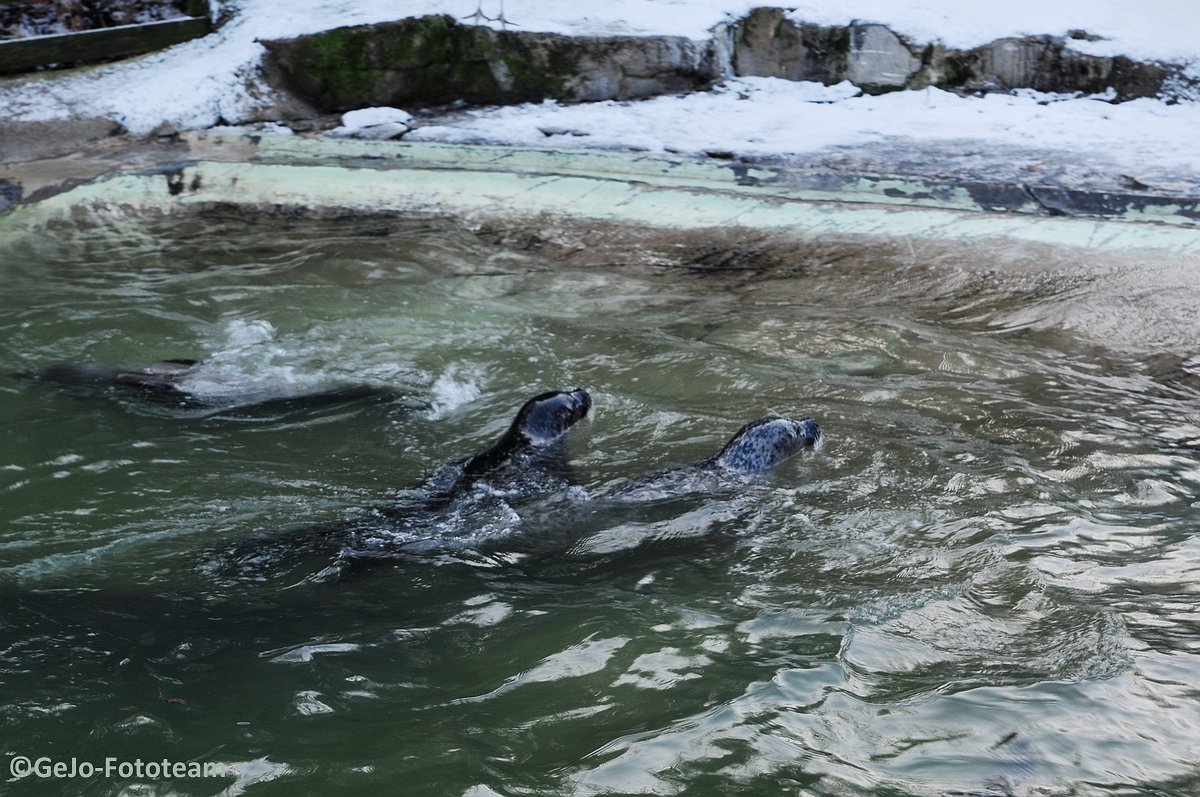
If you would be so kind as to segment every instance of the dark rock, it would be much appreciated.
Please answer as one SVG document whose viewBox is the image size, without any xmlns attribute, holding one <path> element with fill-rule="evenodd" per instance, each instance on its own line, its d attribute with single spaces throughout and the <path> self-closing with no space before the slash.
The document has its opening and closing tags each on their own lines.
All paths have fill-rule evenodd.
<svg viewBox="0 0 1200 797">
<path fill-rule="evenodd" d="M 948 48 L 938 42 L 917 46 L 880 24 L 858 21 L 848 26 L 822 27 L 793 20 L 784 9 L 761 7 L 732 25 L 731 71 L 737 76 L 768 76 L 796 80 L 813 80 L 828 84 L 849 80 L 869 93 L 930 86 L 962 92 L 999 91 L 1027 88 L 1045 92 L 1098 94 L 1113 89 L 1115 102 L 1142 97 L 1194 97 L 1200 90 L 1200 82 L 1186 75 L 1181 65 L 1141 62 L 1122 56 L 1111 57 L 1091 55 L 1070 49 L 1073 41 L 1094 41 L 1097 37 L 1082 31 L 1071 31 L 1069 37 L 1035 36 L 1002 39 L 967 51 Z"/>
<path fill-rule="evenodd" d="M 850 47 L 850 29 L 838 27 L 825 28 L 810 24 L 798 24 L 787 17 L 783 9 L 762 7 L 754 9 L 735 26 L 732 60 L 734 73 L 739 76 L 754 76 L 775 77 L 791 80 L 811 80 L 829 84 L 839 82 L 846 71 L 846 62 Z"/>
<path fill-rule="evenodd" d="M 848 79 L 868 93 L 931 86 L 961 92 L 998 91 L 1027 88 L 1048 92 L 1098 94 L 1112 90 L 1115 101 L 1151 96 L 1188 97 L 1200 92 L 1200 82 L 1186 75 L 1181 66 L 1090 55 L 1071 49 L 1072 42 L 1093 40 L 1090 35 L 1076 30 L 1068 37 L 1036 36 L 1003 39 L 969 50 L 950 49 L 939 43 L 914 44 L 881 24 L 859 21 L 847 26 L 818 26 L 793 19 L 784 9 L 761 7 L 737 22 L 719 25 L 708 43 L 680 37 L 575 37 L 464 25 L 447 16 L 427 16 L 374 25 L 341 28 L 292 39 L 262 42 L 269 52 L 263 68 L 267 80 L 312 106 L 312 112 L 338 112 L 373 106 L 418 108 L 465 104 L 508 104 L 555 99 L 568 102 L 633 99 L 702 89 L 727 74 L 818 81 L 829 85 Z"/>
<path fill-rule="evenodd" d="M 1089 55 L 1069 49 L 1066 39 L 1047 36 L 1030 36 L 1019 39 L 1002 39 L 969 51 L 947 51 L 940 67 L 933 65 L 943 78 L 934 83 L 946 88 L 960 88 L 966 90 L 1008 90 L 1016 88 L 1030 88 L 1038 91 L 1094 94 L 1114 89 L 1116 101 L 1157 96 L 1162 93 L 1170 70 L 1164 65 L 1134 61 L 1124 56 L 1110 57 Z"/>
<path fill-rule="evenodd" d="M 554 34 L 494 30 L 484 27 L 461 25 L 449 16 L 428 16 L 375 25 L 346 27 L 297 38 L 262 42 L 268 51 L 268 74 L 279 74 L 292 90 L 324 111 L 342 111 L 371 106 L 439 106 L 461 101 L 473 104 L 505 104 L 556 99 L 570 102 L 643 98 L 658 94 L 703 89 L 719 76 L 711 44 L 700 44 L 682 37 L 571 37 Z"/>
</svg>

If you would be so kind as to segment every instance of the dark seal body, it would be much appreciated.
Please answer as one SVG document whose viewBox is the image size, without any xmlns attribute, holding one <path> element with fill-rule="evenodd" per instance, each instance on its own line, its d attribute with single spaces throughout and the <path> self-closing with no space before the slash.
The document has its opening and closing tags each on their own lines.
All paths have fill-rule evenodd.
<svg viewBox="0 0 1200 797">
<path fill-rule="evenodd" d="M 229 388 L 215 395 L 196 390 L 194 377 L 213 376 L 204 373 L 205 363 L 191 359 L 170 359 L 146 365 L 117 366 L 100 363 L 65 363 L 16 374 L 20 378 L 53 387 L 78 398 L 107 398 L 130 406 L 151 405 L 170 410 L 182 410 L 185 415 L 202 415 L 223 410 L 253 408 L 265 412 L 303 408 L 308 409 L 363 400 L 387 401 L 400 398 L 402 394 L 389 388 L 357 384 L 328 384 L 299 389 L 285 385 L 235 383 L 221 386 Z"/>
<path fill-rule="evenodd" d="M 525 402 L 504 434 L 488 448 L 437 468 L 431 475 L 390 503 L 368 509 L 358 518 L 332 526 L 304 527 L 255 535 L 216 556 L 223 572 L 247 574 L 261 581 L 265 565 L 276 572 L 277 577 L 290 578 L 319 561 L 324 565 L 315 573 L 304 573 L 301 580 L 339 578 L 377 563 L 401 560 L 465 560 L 491 536 L 505 536 L 520 524 L 514 508 L 557 494 L 573 485 L 567 467 L 566 433 L 589 413 L 593 401 L 585 390 L 545 392 Z"/>
<path fill-rule="evenodd" d="M 199 363 L 190 359 L 172 359 L 144 366 L 116 366 L 99 363 L 72 363 L 52 365 L 37 371 L 19 373 L 19 377 L 56 386 L 80 395 L 101 393 L 108 391 L 166 404 L 188 406 L 202 406 L 195 398 L 177 386 L 181 379 L 194 372 Z"/>
<path fill-rule="evenodd" d="M 592 406 L 592 399 L 585 390 L 575 389 L 568 391 L 554 391 L 541 394 L 525 402 L 506 431 L 493 445 L 474 455 L 453 462 L 439 470 L 426 483 L 426 488 L 435 502 L 448 500 L 480 486 L 506 493 L 546 492 L 538 487 L 539 482 L 564 477 L 566 468 L 565 432 L 586 417 Z"/>
</svg>

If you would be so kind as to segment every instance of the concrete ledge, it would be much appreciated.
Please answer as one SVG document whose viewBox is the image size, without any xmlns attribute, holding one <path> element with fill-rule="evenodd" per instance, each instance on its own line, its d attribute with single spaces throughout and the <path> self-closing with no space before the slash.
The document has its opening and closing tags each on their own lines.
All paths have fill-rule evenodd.
<svg viewBox="0 0 1200 797">
<path fill-rule="evenodd" d="M 1064 217 L 1166 225 L 1195 229 L 1200 226 L 1200 197 L 1147 191 L 1073 188 L 1058 184 L 1040 185 L 975 177 L 947 178 L 838 170 L 802 163 L 659 155 L 611 151 L 271 136 L 213 131 L 187 134 L 172 142 L 147 143 L 110 137 L 90 154 L 15 164 L 0 176 L 0 214 L 22 202 L 42 201 L 106 174 L 156 168 L 154 164 L 172 164 L 168 169 L 203 160 L 297 166 L 317 166 L 386 172 L 416 168 L 439 170 L 622 180 L 638 185 L 694 189 L 800 201 L 936 209 L 1030 217 Z M 305 201 L 320 206 L 319 195 Z"/>
<path fill-rule="evenodd" d="M 1063 216 L 1200 226 L 1200 199 L 1140 192 L 1091 191 L 1003 182 L 937 180 L 896 175 L 828 172 L 766 161 L 742 161 L 583 150 L 424 143 L 342 141 L 319 143 L 292 137 L 263 137 L 254 158 L 260 162 L 289 163 L 314 162 L 337 163 L 358 168 L 405 168 L 417 162 L 435 169 L 502 171 L 627 179 L 652 185 L 672 185 L 773 196 L 806 201 L 859 203 L 1045 216 Z"/>
<path fill-rule="evenodd" d="M 308 140 L 289 137 L 262 137 L 250 149 L 245 139 L 207 137 L 192 144 L 197 160 L 154 169 L 114 174 L 15 210 L 0 220 L 0 232 L 92 210 L 144 214 L 187 213 L 224 205 L 252 212 L 325 215 L 418 214 L 451 215 L 467 219 L 554 217 L 679 229 L 736 229 L 773 230 L 808 238 L 861 235 L 948 241 L 1001 241 L 1076 247 L 1118 253 L 1141 251 L 1193 256 L 1200 253 L 1200 236 L 1189 226 L 982 212 L 970 192 L 958 187 L 927 198 L 896 195 L 897 185 L 868 180 L 836 191 L 787 184 L 776 172 L 728 164 L 627 154 L 420 144 Z M 225 162 L 217 158 L 234 150 L 241 154 Z"/>
</svg>

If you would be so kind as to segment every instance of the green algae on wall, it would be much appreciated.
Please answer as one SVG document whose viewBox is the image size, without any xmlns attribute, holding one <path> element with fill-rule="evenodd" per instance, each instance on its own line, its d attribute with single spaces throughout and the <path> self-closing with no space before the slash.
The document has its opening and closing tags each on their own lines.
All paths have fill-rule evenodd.
<svg viewBox="0 0 1200 797">
<path fill-rule="evenodd" d="M 484 30 L 459 26 L 449 16 L 427 16 L 381 25 L 338 28 L 288 41 L 285 47 L 276 42 L 267 42 L 268 51 L 296 90 L 324 110 L 339 111 L 370 105 L 401 105 L 418 98 L 429 104 L 448 104 L 460 99 L 482 102 L 495 95 L 498 88 L 487 63 L 493 48 Z"/>
</svg>

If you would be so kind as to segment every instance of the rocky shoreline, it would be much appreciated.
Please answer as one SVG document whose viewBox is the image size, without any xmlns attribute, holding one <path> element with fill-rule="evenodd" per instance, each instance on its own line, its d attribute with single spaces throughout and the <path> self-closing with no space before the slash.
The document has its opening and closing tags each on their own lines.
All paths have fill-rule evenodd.
<svg viewBox="0 0 1200 797">
<path fill-rule="evenodd" d="M 952 49 L 938 42 L 911 42 L 885 25 L 863 21 L 844 26 L 819 26 L 795 21 L 783 8 L 761 7 L 738 21 L 718 25 L 709 41 L 660 36 L 576 36 L 508 30 L 463 24 L 446 15 L 416 17 L 388 23 L 338 28 L 306 36 L 261 42 L 267 48 L 266 74 L 277 88 L 290 91 L 320 112 L 339 112 L 375 105 L 444 106 L 456 103 L 503 105 L 552 99 L 567 102 L 639 99 L 664 94 L 701 90 L 724 78 L 758 76 L 835 84 L 847 79 L 868 94 L 931 87 L 968 94 L 1030 89 L 1043 92 L 1096 94 L 1116 103 L 1149 96 L 1174 101 L 1200 96 L 1200 79 L 1190 76 L 1186 66 L 1088 54 L 1075 47 L 1097 38 L 1080 29 L 1064 37 L 1043 35 L 1001 39 L 968 50 Z"/>
</svg>

